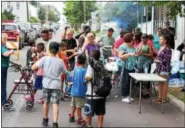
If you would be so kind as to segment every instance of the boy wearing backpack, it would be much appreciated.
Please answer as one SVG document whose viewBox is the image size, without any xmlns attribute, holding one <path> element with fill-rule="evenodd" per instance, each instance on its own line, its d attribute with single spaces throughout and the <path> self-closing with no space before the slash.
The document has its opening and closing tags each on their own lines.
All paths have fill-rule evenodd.
<svg viewBox="0 0 185 128">
<path fill-rule="evenodd" d="M 95 71 L 92 65 L 94 64 L 95 66 L 95 62 L 100 62 L 100 51 L 96 50 L 95 50 L 91 52 L 89 59 L 89 64 L 87 70 L 86 76 L 87 84 L 86 100 L 85 102 L 84 113 L 86 116 L 86 123 L 82 126 L 85 127 L 93 127 L 91 126 L 92 120 L 92 115 L 93 117 L 95 113 L 98 117 L 98 128 L 102 127 L 103 123 L 104 116 L 106 112 L 106 98 L 104 97 L 99 96 L 95 90 L 97 90 L 93 84 L 93 82 L 96 78 L 97 81 L 97 77 L 95 77 Z M 104 68 L 104 67 L 99 66 L 100 70 Z M 98 80 L 101 79 L 100 77 Z M 93 61 L 94 59 L 94 63 Z"/>
</svg>

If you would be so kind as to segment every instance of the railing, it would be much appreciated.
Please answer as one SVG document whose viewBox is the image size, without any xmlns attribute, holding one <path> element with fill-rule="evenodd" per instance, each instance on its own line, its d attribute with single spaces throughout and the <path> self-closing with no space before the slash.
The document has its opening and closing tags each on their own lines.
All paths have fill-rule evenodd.
<svg viewBox="0 0 185 128">
<path fill-rule="evenodd" d="M 156 33 L 159 27 L 160 28 L 164 28 L 165 26 L 165 22 L 167 21 L 161 20 L 155 20 L 154 22 L 154 26 L 153 27 L 154 33 Z M 176 22 L 174 21 L 168 21 L 170 22 L 170 26 L 175 28 L 176 30 Z"/>
</svg>

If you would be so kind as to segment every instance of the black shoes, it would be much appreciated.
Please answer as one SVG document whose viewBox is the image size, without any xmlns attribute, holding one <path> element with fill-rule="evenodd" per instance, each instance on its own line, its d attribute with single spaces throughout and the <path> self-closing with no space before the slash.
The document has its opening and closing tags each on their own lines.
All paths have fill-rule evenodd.
<svg viewBox="0 0 185 128">
<path fill-rule="evenodd" d="M 48 123 L 49 119 L 47 118 L 48 119 L 43 118 L 42 126 L 43 125 L 45 127 L 49 126 L 48 125 Z"/>
<path fill-rule="evenodd" d="M 58 123 L 53 123 L 53 128 L 58 128 Z"/>
</svg>

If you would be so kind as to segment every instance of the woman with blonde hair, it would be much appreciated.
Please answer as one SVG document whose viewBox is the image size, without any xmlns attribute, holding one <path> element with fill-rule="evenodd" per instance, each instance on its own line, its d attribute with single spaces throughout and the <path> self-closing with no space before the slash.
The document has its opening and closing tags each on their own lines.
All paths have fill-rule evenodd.
<svg viewBox="0 0 185 128">
<path fill-rule="evenodd" d="M 7 86 L 6 83 L 7 85 L 7 73 L 10 61 L 10 56 L 15 52 L 12 50 L 7 50 L 6 45 L 7 40 L 8 36 L 7 35 L 3 33 L 2 35 L 1 46 L 1 99 L 2 97 L 1 104 L 2 106 L 6 104 L 7 102 L 7 94 L 6 90 Z M 12 110 L 11 108 L 10 110 Z"/>
<path fill-rule="evenodd" d="M 89 56 L 91 52 L 95 50 L 99 50 L 99 48 L 100 48 L 98 44 L 95 43 L 95 37 L 93 33 L 88 33 L 86 37 L 86 41 L 83 47 L 84 47 L 85 53 L 87 57 Z"/>
<path fill-rule="evenodd" d="M 77 47 L 77 43 L 73 36 L 74 36 L 74 30 L 72 28 L 68 28 L 70 29 L 67 29 L 66 35 L 67 49 L 68 50 L 70 50 L 71 52 L 68 52 L 67 53 L 67 57 L 71 57 L 69 56 L 73 55 L 74 52 L 73 53 L 72 51 L 75 51 L 75 50 Z M 75 66 L 75 57 L 73 57 L 69 59 L 70 69 L 71 70 L 73 70 Z"/>
</svg>

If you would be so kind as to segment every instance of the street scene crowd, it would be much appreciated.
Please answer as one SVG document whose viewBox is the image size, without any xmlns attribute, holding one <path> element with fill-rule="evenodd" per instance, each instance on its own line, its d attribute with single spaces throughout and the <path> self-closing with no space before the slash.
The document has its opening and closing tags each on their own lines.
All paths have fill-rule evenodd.
<svg viewBox="0 0 185 128">
<path fill-rule="evenodd" d="M 141 32 L 140 28 L 137 28 L 132 31 L 122 29 L 120 30 L 114 30 L 114 28 L 109 28 L 106 34 L 99 37 L 97 37 L 95 33 L 91 32 L 91 28 L 88 26 L 83 26 L 83 32 L 75 36 L 75 32 L 72 28 L 67 26 L 61 35 L 62 39 L 61 42 L 52 41 L 53 29 L 44 29 L 41 33 L 41 38 L 37 39 L 27 52 L 27 67 L 31 66 L 31 75 L 28 79 L 35 81 L 29 95 L 24 96 L 26 102 L 31 104 L 31 108 L 35 101 L 35 97 L 37 90 L 42 90 L 42 96 L 37 102 L 43 105 L 42 123 L 43 126 L 47 127 L 51 117 L 48 116 L 49 110 L 49 104 L 52 104 L 53 112 L 53 127 L 58 128 L 59 108 L 60 102 L 70 98 L 71 100 L 71 110 L 68 115 L 70 123 L 77 122 L 78 126 L 87 127 L 92 127 L 92 117 L 97 114 L 97 127 L 103 127 L 104 116 L 106 116 L 106 101 L 115 85 L 114 80 L 119 77 L 118 82 L 119 92 L 122 98 L 121 102 L 129 103 L 135 100 L 129 96 L 130 88 L 130 83 L 131 77 L 128 73 L 150 73 L 152 69 L 152 64 L 156 65 L 153 73 L 157 74 L 163 78 L 168 79 L 171 74 L 171 64 L 172 52 L 175 48 L 175 40 L 174 42 L 175 31 L 173 27 L 171 27 L 168 21 L 165 24 L 166 28 L 158 28 L 157 35 L 149 35 Z M 2 33 L 1 48 L 1 95 L 2 99 L 1 101 L 2 109 L 9 111 L 15 109 L 13 106 L 7 105 L 10 99 L 7 99 L 6 87 L 7 79 L 7 73 L 10 62 L 16 67 L 21 67 L 21 65 L 10 61 L 10 56 L 15 52 L 12 50 L 8 50 L 6 47 L 7 35 Z M 168 82 L 158 83 L 158 95 L 156 99 L 151 102 L 162 104 L 162 98 L 164 103 L 168 101 L 167 97 L 168 87 Z M 117 67 L 116 74 L 113 78 L 111 74 L 105 66 L 109 62 L 115 62 Z M 147 82 L 142 92 L 142 96 L 146 98 L 150 97 L 150 86 Z M 181 51 L 182 60 L 185 49 L 185 41 L 177 48 Z M 120 35 L 116 40 L 113 36 L 114 31 L 119 31 Z M 137 81 L 133 84 L 137 87 Z M 60 116 L 65 116 L 61 114 Z"/>
</svg>

